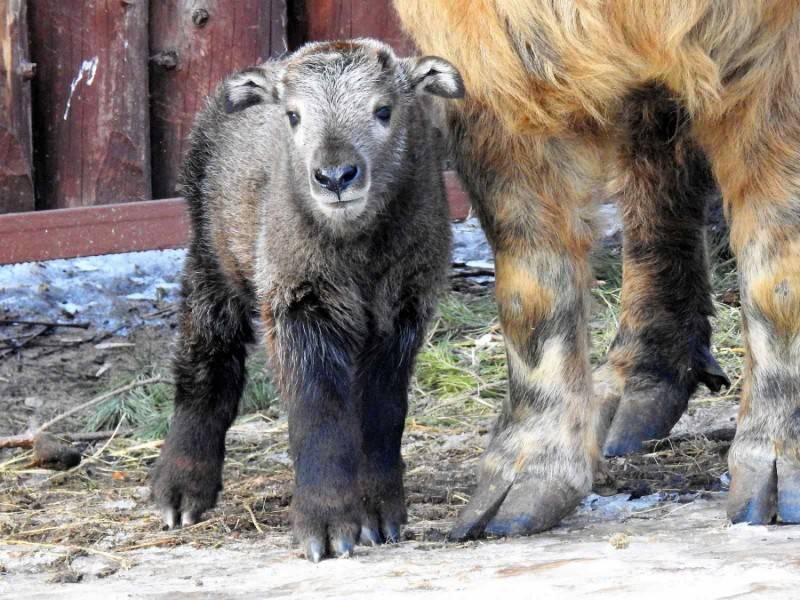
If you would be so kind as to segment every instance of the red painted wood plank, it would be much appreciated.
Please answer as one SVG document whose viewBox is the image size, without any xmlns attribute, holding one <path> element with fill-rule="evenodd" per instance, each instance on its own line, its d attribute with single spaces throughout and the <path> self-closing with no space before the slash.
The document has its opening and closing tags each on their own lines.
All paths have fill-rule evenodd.
<svg viewBox="0 0 800 600">
<path fill-rule="evenodd" d="M 157 249 L 184 247 L 189 239 L 190 223 L 184 200 L 176 199 L 161 200 L 0 215 L 0 264 L 4 264 Z M 452 218 L 461 221 L 469 215 L 469 201 L 454 172 L 446 172 L 445 181 Z"/>
<path fill-rule="evenodd" d="M 187 243 L 189 232 L 189 217 L 182 199 L 157 200 L 100 206 L 0 215 L 0 264 L 4 264 L 145 250 L 181 247 Z"/>
<path fill-rule="evenodd" d="M 3 0 L 0 4 L 0 213 L 33 210 L 35 204 L 33 175 L 30 79 L 33 75 L 34 67 L 29 61 L 27 12 L 27 0 Z"/>
<path fill-rule="evenodd" d="M 112 202 L 151 198 L 149 161 L 147 39 L 148 0 L 85 0 L 81 2 L 58 0 L 36 0 L 29 3 L 29 16 L 32 58 L 37 64 L 37 73 L 34 79 L 34 154 L 38 209 L 44 209 L 106 204 Z"/>
</svg>

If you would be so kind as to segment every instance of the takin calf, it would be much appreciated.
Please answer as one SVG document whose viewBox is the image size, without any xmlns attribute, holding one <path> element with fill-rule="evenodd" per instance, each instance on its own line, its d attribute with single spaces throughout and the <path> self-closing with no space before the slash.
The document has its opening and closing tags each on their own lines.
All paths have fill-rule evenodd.
<svg viewBox="0 0 800 600">
<path fill-rule="evenodd" d="M 689 398 L 700 382 L 716 390 L 728 381 L 710 354 L 712 304 L 703 227 L 708 184 L 717 178 L 731 223 L 731 245 L 737 256 L 747 357 L 738 427 L 728 458 L 732 480 L 727 512 L 733 522 L 800 522 L 800 0 L 393 0 L 401 18 L 421 50 L 447 56 L 461 72 L 468 92 L 465 101 L 446 107 L 458 166 L 495 253 L 497 274 L 496 294 L 509 362 L 509 395 L 482 463 L 478 487 L 451 535 L 457 539 L 492 534 L 524 534 L 546 530 L 571 511 L 591 487 L 593 469 L 601 453 L 613 457 L 640 449 L 644 440 L 665 436 L 685 410 Z M 593 386 L 587 333 L 594 199 L 608 182 L 617 193 L 624 222 L 624 278 L 619 332 Z"/>
<path fill-rule="evenodd" d="M 238 72 L 223 83 L 196 120 L 181 180 L 192 218 L 193 234 L 184 271 L 178 349 L 175 362 L 176 390 L 174 419 L 152 477 L 152 492 L 168 527 L 193 524 L 216 502 L 221 487 L 226 431 L 234 420 L 245 381 L 246 345 L 253 340 L 252 315 L 259 311 L 279 392 L 288 406 L 290 449 L 296 474 L 292 508 L 294 533 L 309 559 L 317 561 L 327 554 L 348 556 L 357 540 L 373 544 L 397 540 L 406 516 L 400 446 L 407 408 L 407 388 L 415 358 L 447 272 L 451 233 L 429 96 L 459 98 L 464 94 L 460 75 L 447 61 L 434 57 L 399 59 L 387 45 L 371 40 L 309 44 L 283 60 Z"/>
</svg>

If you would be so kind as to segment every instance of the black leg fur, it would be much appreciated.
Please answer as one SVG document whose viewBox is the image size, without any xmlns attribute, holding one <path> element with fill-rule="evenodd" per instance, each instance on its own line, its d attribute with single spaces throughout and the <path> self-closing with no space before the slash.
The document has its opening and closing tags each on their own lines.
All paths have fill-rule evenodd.
<svg viewBox="0 0 800 600">
<path fill-rule="evenodd" d="M 365 506 L 365 517 L 361 530 L 361 543 L 374 545 L 384 542 L 399 541 L 400 528 L 407 520 L 403 482 L 404 465 L 401 455 L 401 444 L 408 404 L 408 385 L 413 371 L 414 359 L 422 341 L 427 320 L 419 317 L 415 309 L 409 308 L 400 313 L 394 331 L 387 335 L 373 334 L 359 360 L 358 384 L 362 395 L 361 425 L 363 438 L 363 455 L 359 478 Z"/>
<path fill-rule="evenodd" d="M 359 407 L 352 392 L 353 364 L 358 342 L 347 327 L 342 326 L 322 303 L 310 296 L 274 318 L 274 348 L 280 388 L 288 404 L 290 447 L 295 469 L 295 487 L 292 504 L 294 533 L 309 559 L 317 563 L 325 554 L 350 555 L 360 530 L 362 506 L 358 485 L 358 472 L 362 446 Z"/>
<path fill-rule="evenodd" d="M 206 510 L 214 506 L 222 486 L 222 467 L 225 451 L 225 435 L 236 415 L 239 401 L 245 382 L 246 344 L 253 340 L 248 302 L 227 283 L 214 264 L 194 247 L 187 257 L 183 281 L 180 336 L 174 366 L 176 384 L 175 411 L 170 430 L 152 475 L 151 490 L 167 525 L 171 527 L 194 524 Z"/>
</svg>

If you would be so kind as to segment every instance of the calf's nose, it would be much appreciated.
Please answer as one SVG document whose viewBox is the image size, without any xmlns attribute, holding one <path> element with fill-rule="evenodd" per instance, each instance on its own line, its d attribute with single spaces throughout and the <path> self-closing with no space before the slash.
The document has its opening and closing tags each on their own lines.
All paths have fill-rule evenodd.
<svg viewBox="0 0 800 600">
<path fill-rule="evenodd" d="M 333 192 L 339 194 L 349 187 L 357 178 L 359 174 L 359 168 L 355 165 L 342 165 L 338 166 L 316 169 L 313 174 L 314 179 L 320 186 Z"/>
</svg>

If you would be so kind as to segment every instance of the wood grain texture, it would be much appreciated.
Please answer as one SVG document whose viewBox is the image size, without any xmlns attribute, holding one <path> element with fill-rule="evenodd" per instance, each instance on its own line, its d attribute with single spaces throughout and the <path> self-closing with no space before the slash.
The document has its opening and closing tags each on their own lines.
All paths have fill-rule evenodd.
<svg viewBox="0 0 800 600">
<path fill-rule="evenodd" d="M 188 242 L 190 225 L 185 203 L 181 198 L 164 200 L 127 203 L 0 215 L 0 264 L 6 264 L 136 251 L 182 247 Z"/>
<path fill-rule="evenodd" d="M 364 37 L 371 37 L 379 39 L 389 44 L 401 55 L 407 56 L 415 53 L 414 45 L 404 32 L 390 0 L 295 0 L 292 4 L 292 41 L 296 46 L 307 41 Z"/>
<path fill-rule="evenodd" d="M 151 50 L 151 112 L 153 187 L 155 197 L 168 197 L 177 194 L 177 180 L 186 140 L 195 115 L 202 107 L 206 95 L 213 91 L 220 80 L 233 71 L 286 53 L 286 0 L 179 0 L 167 2 L 153 0 L 151 4 L 150 44 Z"/>
<path fill-rule="evenodd" d="M 37 0 L 29 5 L 32 55 L 39 68 L 34 83 L 34 141 L 38 209 L 71 207 L 146 199 L 151 197 L 149 161 L 147 39 L 148 9 L 147 0 L 85 0 L 81 2 L 58 0 Z"/>
<path fill-rule="evenodd" d="M 0 213 L 34 210 L 34 192 L 31 129 L 31 99 L 29 78 L 32 73 L 32 66 L 29 62 L 27 24 L 27 0 L 3 0 L 0 4 Z"/>
</svg>

